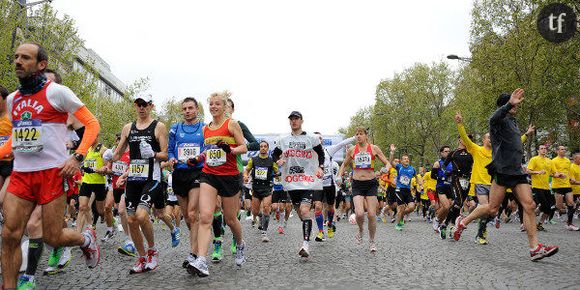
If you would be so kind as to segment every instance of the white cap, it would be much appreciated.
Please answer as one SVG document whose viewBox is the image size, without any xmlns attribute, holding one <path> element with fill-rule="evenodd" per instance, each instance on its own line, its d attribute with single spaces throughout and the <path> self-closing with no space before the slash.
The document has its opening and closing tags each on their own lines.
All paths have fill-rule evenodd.
<svg viewBox="0 0 580 290">
<path fill-rule="evenodd" d="M 137 95 L 134 99 L 135 102 L 140 99 L 148 103 L 152 103 L 153 101 L 151 94 L 145 94 L 147 95 L 138 96 Z"/>
</svg>

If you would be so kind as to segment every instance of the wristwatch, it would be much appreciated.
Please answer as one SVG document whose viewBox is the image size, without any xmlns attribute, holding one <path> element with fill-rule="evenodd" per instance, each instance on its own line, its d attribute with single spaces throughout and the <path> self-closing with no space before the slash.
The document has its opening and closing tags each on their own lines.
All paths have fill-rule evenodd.
<svg viewBox="0 0 580 290">
<path fill-rule="evenodd" d="M 77 160 L 79 162 L 83 162 L 83 161 L 85 157 L 85 156 L 79 153 L 77 153 L 73 154 L 73 155 L 76 161 Z"/>
</svg>

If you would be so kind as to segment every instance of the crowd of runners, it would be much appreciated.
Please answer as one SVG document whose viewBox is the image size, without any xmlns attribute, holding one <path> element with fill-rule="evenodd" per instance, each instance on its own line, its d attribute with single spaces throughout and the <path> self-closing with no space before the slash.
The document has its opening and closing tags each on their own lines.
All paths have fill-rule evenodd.
<svg viewBox="0 0 580 290">
<path fill-rule="evenodd" d="M 154 271 L 159 265 L 159 240 L 169 240 L 173 248 L 187 242 L 190 251 L 183 253 L 183 269 L 193 275 L 204 277 L 210 274 L 208 264 L 222 261 L 225 229 L 232 232 L 231 251 L 236 265 L 241 267 L 246 261 L 246 248 L 240 220 L 247 220 L 261 232 L 260 242 L 269 242 L 271 235 L 284 235 L 288 219 L 295 214 L 302 224 L 302 243 L 296 247 L 301 258 L 311 257 L 311 235 L 315 225 L 314 241 L 322 243 L 340 233 L 337 222 L 343 219 L 357 225 L 356 243 L 363 245 L 366 219 L 368 235 L 368 252 L 377 252 L 375 236 L 378 222 L 392 223 L 397 231 L 403 231 L 410 215 L 415 213 L 424 219 L 426 233 L 434 232 L 442 239 L 460 240 L 464 230 L 474 221 L 478 231 L 474 238 L 477 244 L 488 244 L 488 224 L 499 228 L 502 222 L 517 221 L 528 236 L 531 261 L 536 261 L 556 254 L 559 247 L 540 243 L 536 231 L 546 231 L 546 224 L 563 220 L 568 231 L 579 231 L 573 222 L 580 199 L 580 153 L 569 155 L 565 146 L 558 146 L 556 158 L 547 158 L 547 145 L 539 145 L 536 155 L 525 163 L 523 145 L 536 129 L 531 125 L 522 136 L 515 120 L 518 107 L 524 99 L 524 91 L 518 88 L 511 94 L 502 94 L 497 100 L 497 108 L 489 120 L 489 132 L 482 136 L 482 146 L 476 143 L 465 127 L 460 112 L 455 117 L 459 137 L 455 148 L 443 145 L 439 150 L 440 159 L 414 168 L 409 156 L 398 152 L 396 145 L 389 146 L 387 154 L 370 142 L 365 128 L 357 128 L 354 136 L 332 146 L 323 146 L 323 136 L 318 132 L 308 133 L 302 130 L 304 120 L 301 112 L 293 111 L 288 115 L 289 133 L 279 137 L 272 149 L 267 141 L 256 139 L 244 123 L 233 118 L 234 102 L 225 93 L 213 93 L 207 99 L 210 116 L 201 122 L 198 100 L 190 97 L 181 100 L 183 120 L 168 126 L 152 117 L 153 101 L 150 95 L 134 97 L 137 120 L 124 125 L 121 132 L 100 132 L 99 121 L 69 88 L 60 84 L 62 80 L 57 72 L 49 69 L 47 53 L 39 44 L 24 43 L 15 50 L 15 71 L 21 85 L 12 93 L 1 87 L 0 114 L 0 175 L 2 217 L 2 276 L 5 289 L 35 289 L 35 276 L 44 246 L 50 251 L 46 275 L 56 275 L 70 264 L 72 247 L 79 246 L 88 268 L 97 267 L 101 257 L 100 243 L 113 243 L 122 235 L 118 253 L 135 257 L 135 264 L 126 266 L 130 274 Z M 167 237 L 155 237 L 154 226 L 158 222 L 169 230 Z M 115 144 L 101 144 L 100 133 L 116 134 Z M 260 152 L 244 165 L 241 156 L 249 151 Z M 341 166 L 333 157 L 340 151 L 347 152 Z M 100 221 L 106 224 L 106 232 L 97 234 L 96 225 Z"/>
</svg>

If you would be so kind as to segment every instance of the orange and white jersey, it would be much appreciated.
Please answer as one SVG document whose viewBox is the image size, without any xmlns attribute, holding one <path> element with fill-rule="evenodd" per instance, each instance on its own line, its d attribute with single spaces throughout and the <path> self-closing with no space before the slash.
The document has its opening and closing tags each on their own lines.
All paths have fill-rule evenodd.
<svg viewBox="0 0 580 290">
<path fill-rule="evenodd" d="M 60 167 L 69 156 L 65 143 L 68 137 L 68 132 L 66 126 L 66 121 L 69 113 L 74 113 L 84 105 L 76 95 L 67 87 L 48 81 L 40 91 L 31 95 L 23 96 L 18 90 L 7 97 L 7 110 L 13 125 L 12 132 L 12 149 L 14 156 L 14 172 L 31 172 Z"/>
</svg>

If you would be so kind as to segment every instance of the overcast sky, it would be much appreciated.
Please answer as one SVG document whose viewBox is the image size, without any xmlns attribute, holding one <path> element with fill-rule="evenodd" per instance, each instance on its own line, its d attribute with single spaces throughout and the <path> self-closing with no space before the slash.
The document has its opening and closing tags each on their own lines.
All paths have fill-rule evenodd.
<svg viewBox="0 0 580 290">
<path fill-rule="evenodd" d="M 362 107 L 373 104 L 376 86 L 381 79 L 389 78 L 417 62 L 430 62 L 443 60 L 447 54 L 469 55 L 468 45 L 471 1 L 386 1 L 294 0 L 234 1 L 64 0 L 54 0 L 52 5 L 61 13 L 67 14 L 74 18 L 86 47 L 95 50 L 111 67 L 113 74 L 127 84 L 141 77 L 149 77 L 151 81 L 150 92 L 158 105 L 168 98 L 193 96 L 207 104 L 207 96 L 214 91 L 230 90 L 236 103 L 235 118 L 245 122 L 254 134 L 289 132 L 287 117 L 292 110 L 300 110 L 304 116 L 304 130 L 320 131 L 324 134 L 335 134 L 340 127 L 347 126 L 352 115 Z"/>
</svg>

